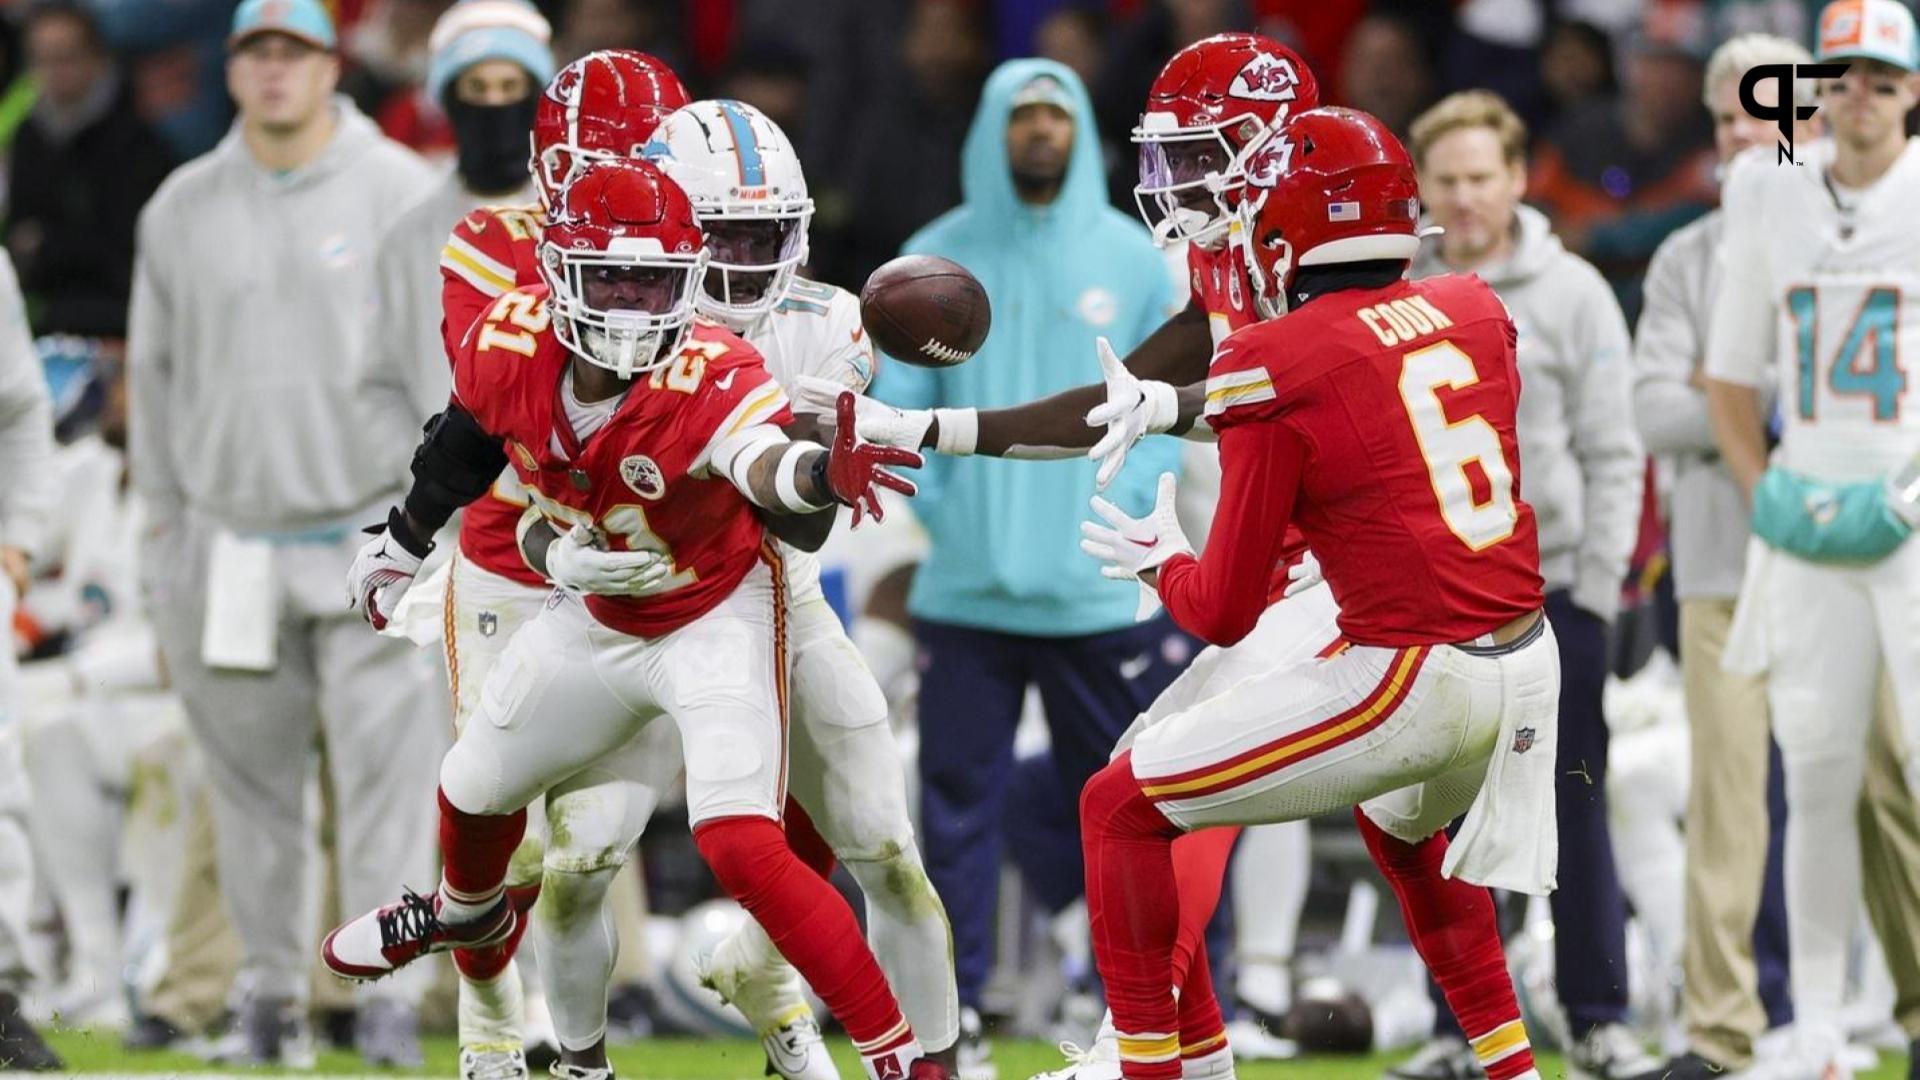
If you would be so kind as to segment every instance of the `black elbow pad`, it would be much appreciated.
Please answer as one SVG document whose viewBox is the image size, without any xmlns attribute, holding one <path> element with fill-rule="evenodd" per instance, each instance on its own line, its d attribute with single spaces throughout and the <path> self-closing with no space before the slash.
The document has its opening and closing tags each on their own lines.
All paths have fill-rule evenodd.
<svg viewBox="0 0 1920 1080">
<path fill-rule="evenodd" d="M 486 432 L 470 414 L 452 402 L 447 409 L 429 420 L 423 429 L 424 438 L 416 450 L 410 467 L 414 481 L 406 500 L 406 512 L 424 527 L 436 531 L 458 510 L 486 493 L 509 461 L 499 439 Z"/>
</svg>

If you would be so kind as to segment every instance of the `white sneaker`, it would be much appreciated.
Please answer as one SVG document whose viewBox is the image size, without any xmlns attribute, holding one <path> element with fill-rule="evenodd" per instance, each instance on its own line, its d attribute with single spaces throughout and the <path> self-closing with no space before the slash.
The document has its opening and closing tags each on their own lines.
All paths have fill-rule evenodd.
<svg viewBox="0 0 1920 1080">
<path fill-rule="evenodd" d="M 502 1043 L 466 1045 L 460 1049 L 459 1066 L 459 1080 L 528 1080 L 530 1073 L 523 1050 L 517 1045 Z"/>
<path fill-rule="evenodd" d="M 832 1061 L 819 1028 L 812 1014 L 794 1018 L 761 1038 L 769 1069 L 787 1080 L 839 1080 L 840 1075 Z"/>
<path fill-rule="evenodd" d="M 1298 1056 L 1299 1048 L 1296 1041 L 1271 1034 L 1257 1022 L 1242 1015 L 1226 1026 L 1228 1041 L 1238 1059 L 1252 1061 L 1270 1061 L 1291 1059 Z"/>
<path fill-rule="evenodd" d="M 556 1062 L 549 1069 L 550 1075 L 558 1080 L 614 1080 L 614 1074 L 611 1068 L 595 1068 Z"/>
<path fill-rule="evenodd" d="M 1061 1041 L 1057 1046 L 1067 1062 L 1062 1068 L 1036 1075 L 1032 1080 L 1121 1080 L 1122 1074 L 1117 1039 L 1106 1035 L 1107 1029 L 1103 1029 L 1103 1037 L 1098 1038 L 1091 1046 L 1085 1049 L 1070 1041 Z"/>
<path fill-rule="evenodd" d="M 1631 1029 L 1619 1022 L 1597 1026 L 1567 1052 L 1565 1060 L 1568 1076 L 1573 1080 L 1655 1080 L 1665 1072 L 1665 1062 L 1650 1053 Z"/>
</svg>

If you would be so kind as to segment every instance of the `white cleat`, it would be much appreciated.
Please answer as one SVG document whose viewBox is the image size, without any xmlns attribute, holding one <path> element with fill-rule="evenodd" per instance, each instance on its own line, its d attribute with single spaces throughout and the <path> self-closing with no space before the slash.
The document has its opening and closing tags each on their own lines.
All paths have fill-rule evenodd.
<svg viewBox="0 0 1920 1080">
<path fill-rule="evenodd" d="M 768 1075 L 776 1074 L 786 1080 L 840 1080 L 840 1075 L 832 1061 L 821 1032 L 810 1013 L 792 1020 L 762 1037 L 762 1045 L 766 1052 Z"/>
<path fill-rule="evenodd" d="M 459 1069 L 460 1080 L 529 1080 L 530 1072 L 524 1053 L 519 1046 L 507 1043 L 492 1043 L 467 1046 L 460 1048 Z"/>
<path fill-rule="evenodd" d="M 1064 1041 L 1057 1045 L 1067 1060 L 1063 1068 L 1036 1075 L 1032 1080 L 1121 1080 L 1122 1074 L 1117 1039 L 1110 1035 L 1111 1029 L 1103 1026 L 1101 1035 L 1090 1047 L 1083 1049 L 1073 1042 Z"/>
<path fill-rule="evenodd" d="M 596 1068 L 555 1062 L 549 1069 L 550 1075 L 558 1080 L 614 1080 L 615 1075 L 611 1068 Z"/>
</svg>

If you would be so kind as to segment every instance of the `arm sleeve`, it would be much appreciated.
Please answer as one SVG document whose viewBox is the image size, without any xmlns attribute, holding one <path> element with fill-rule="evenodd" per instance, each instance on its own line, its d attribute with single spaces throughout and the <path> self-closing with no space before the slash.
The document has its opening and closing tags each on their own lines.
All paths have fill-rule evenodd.
<svg viewBox="0 0 1920 1080">
<path fill-rule="evenodd" d="M 1251 632 L 1267 605 L 1267 584 L 1279 557 L 1307 456 L 1306 443 L 1284 422 L 1268 421 L 1228 426 L 1220 435 L 1221 494 L 1202 557 L 1176 556 L 1160 569 L 1157 591 L 1175 623 L 1212 644 L 1233 645 Z"/>
<path fill-rule="evenodd" d="M 127 371 L 129 398 L 129 461 L 133 486 L 144 498 L 151 513 L 164 518 L 181 505 L 182 493 L 170 449 L 173 318 L 163 270 L 155 264 L 159 246 L 154 215 L 157 206 L 151 203 L 141 219 L 129 323 Z"/>
<path fill-rule="evenodd" d="M 1578 606 L 1610 621 L 1617 612 L 1619 593 L 1637 539 L 1645 478 L 1644 452 L 1632 419 L 1632 372 L 1628 331 L 1613 293 L 1597 272 L 1589 272 L 1573 325 L 1575 332 L 1569 347 L 1577 369 L 1571 373 L 1568 402 L 1571 449 L 1583 476 L 1584 533 L 1578 549 L 1572 598 Z"/>
<path fill-rule="evenodd" d="M 1689 381 L 1703 358 L 1700 328 L 1708 313 L 1698 309 L 1703 300 L 1690 294 L 1688 276 L 1687 257 L 1713 259 L 1712 248 L 1698 247 L 1683 249 L 1670 244 L 1657 251 L 1645 277 L 1644 304 L 1634 343 L 1635 376 L 1633 404 L 1636 424 L 1648 451 L 1656 454 L 1712 452 L 1716 447 L 1703 391 Z"/>
<path fill-rule="evenodd" d="M 1753 387 L 1766 386 L 1774 359 L 1776 298 L 1770 284 L 1763 223 L 1758 218 L 1761 207 L 1756 186 L 1772 163 L 1758 161 L 1748 154 L 1734 161 L 1725 192 L 1723 237 L 1718 257 L 1720 281 L 1707 334 L 1706 373 L 1712 379 Z"/>
<path fill-rule="evenodd" d="M 53 469 L 52 411 L 47 388 L 26 320 L 25 305 L 10 261 L 0 255 L 0 472 L 9 478 L 0 499 L 0 542 L 38 554 L 57 492 L 58 478 Z"/>
</svg>

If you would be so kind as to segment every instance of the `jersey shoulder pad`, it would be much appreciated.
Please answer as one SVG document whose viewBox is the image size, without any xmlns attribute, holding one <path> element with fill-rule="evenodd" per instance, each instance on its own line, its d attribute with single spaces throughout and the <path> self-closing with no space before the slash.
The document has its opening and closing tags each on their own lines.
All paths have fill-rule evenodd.
<svg viewBox="0 0 1920 1080">
<path fill-rule="evenodd" d="M 544 215 L 538 208 L 484 207 L 470 212 L 453 229 L 442 251 L 440 266 L 449 283 L 456 278 L 489 296 L 496 296 L 513 288 L 518 281 L 519 265 L 534 265 L 529 252 L 540 236 L 544 225 Z"/>
<path fill-rule="evenodd" d="M 453 356 L 455 397 L 485 425 L 497 419 L 500 406 L 527 393 L 529 388 L 548 384 L 541 373 L 549 372 L 555 377 L 571 355 L 552 330 L 546 290 L 542 285 L 507 291 L 485 307 L 462 338 Z"/>
<path fill-rule="evenodd" d="M 796 278 L 793 285 L 806 287 L 792 307 L 784 300 L 774 316 L 791 336 L 783 334 L 782 341 L 790 341 L 799 352 L 798 363 L 789 366 L 801 374 L 827 379 L 862 392 L 872 383 L 876 370 L 876 354 L 862 321 L 858 299 L 848 291 L 832 285 Z M 790 301 L 797 294 L 789 292 Z"/>
<path fill-rule="evenodd" d="M 1257 323 L 1235 332 L 1221 342 L 1212 360 L 1207 381 L 1204 414 L 1214 427 L 1277 415 L 1278 390 L 1269 365 L 1280 343 L 1271 330 L 1273 323 Z"/>
</svg>

